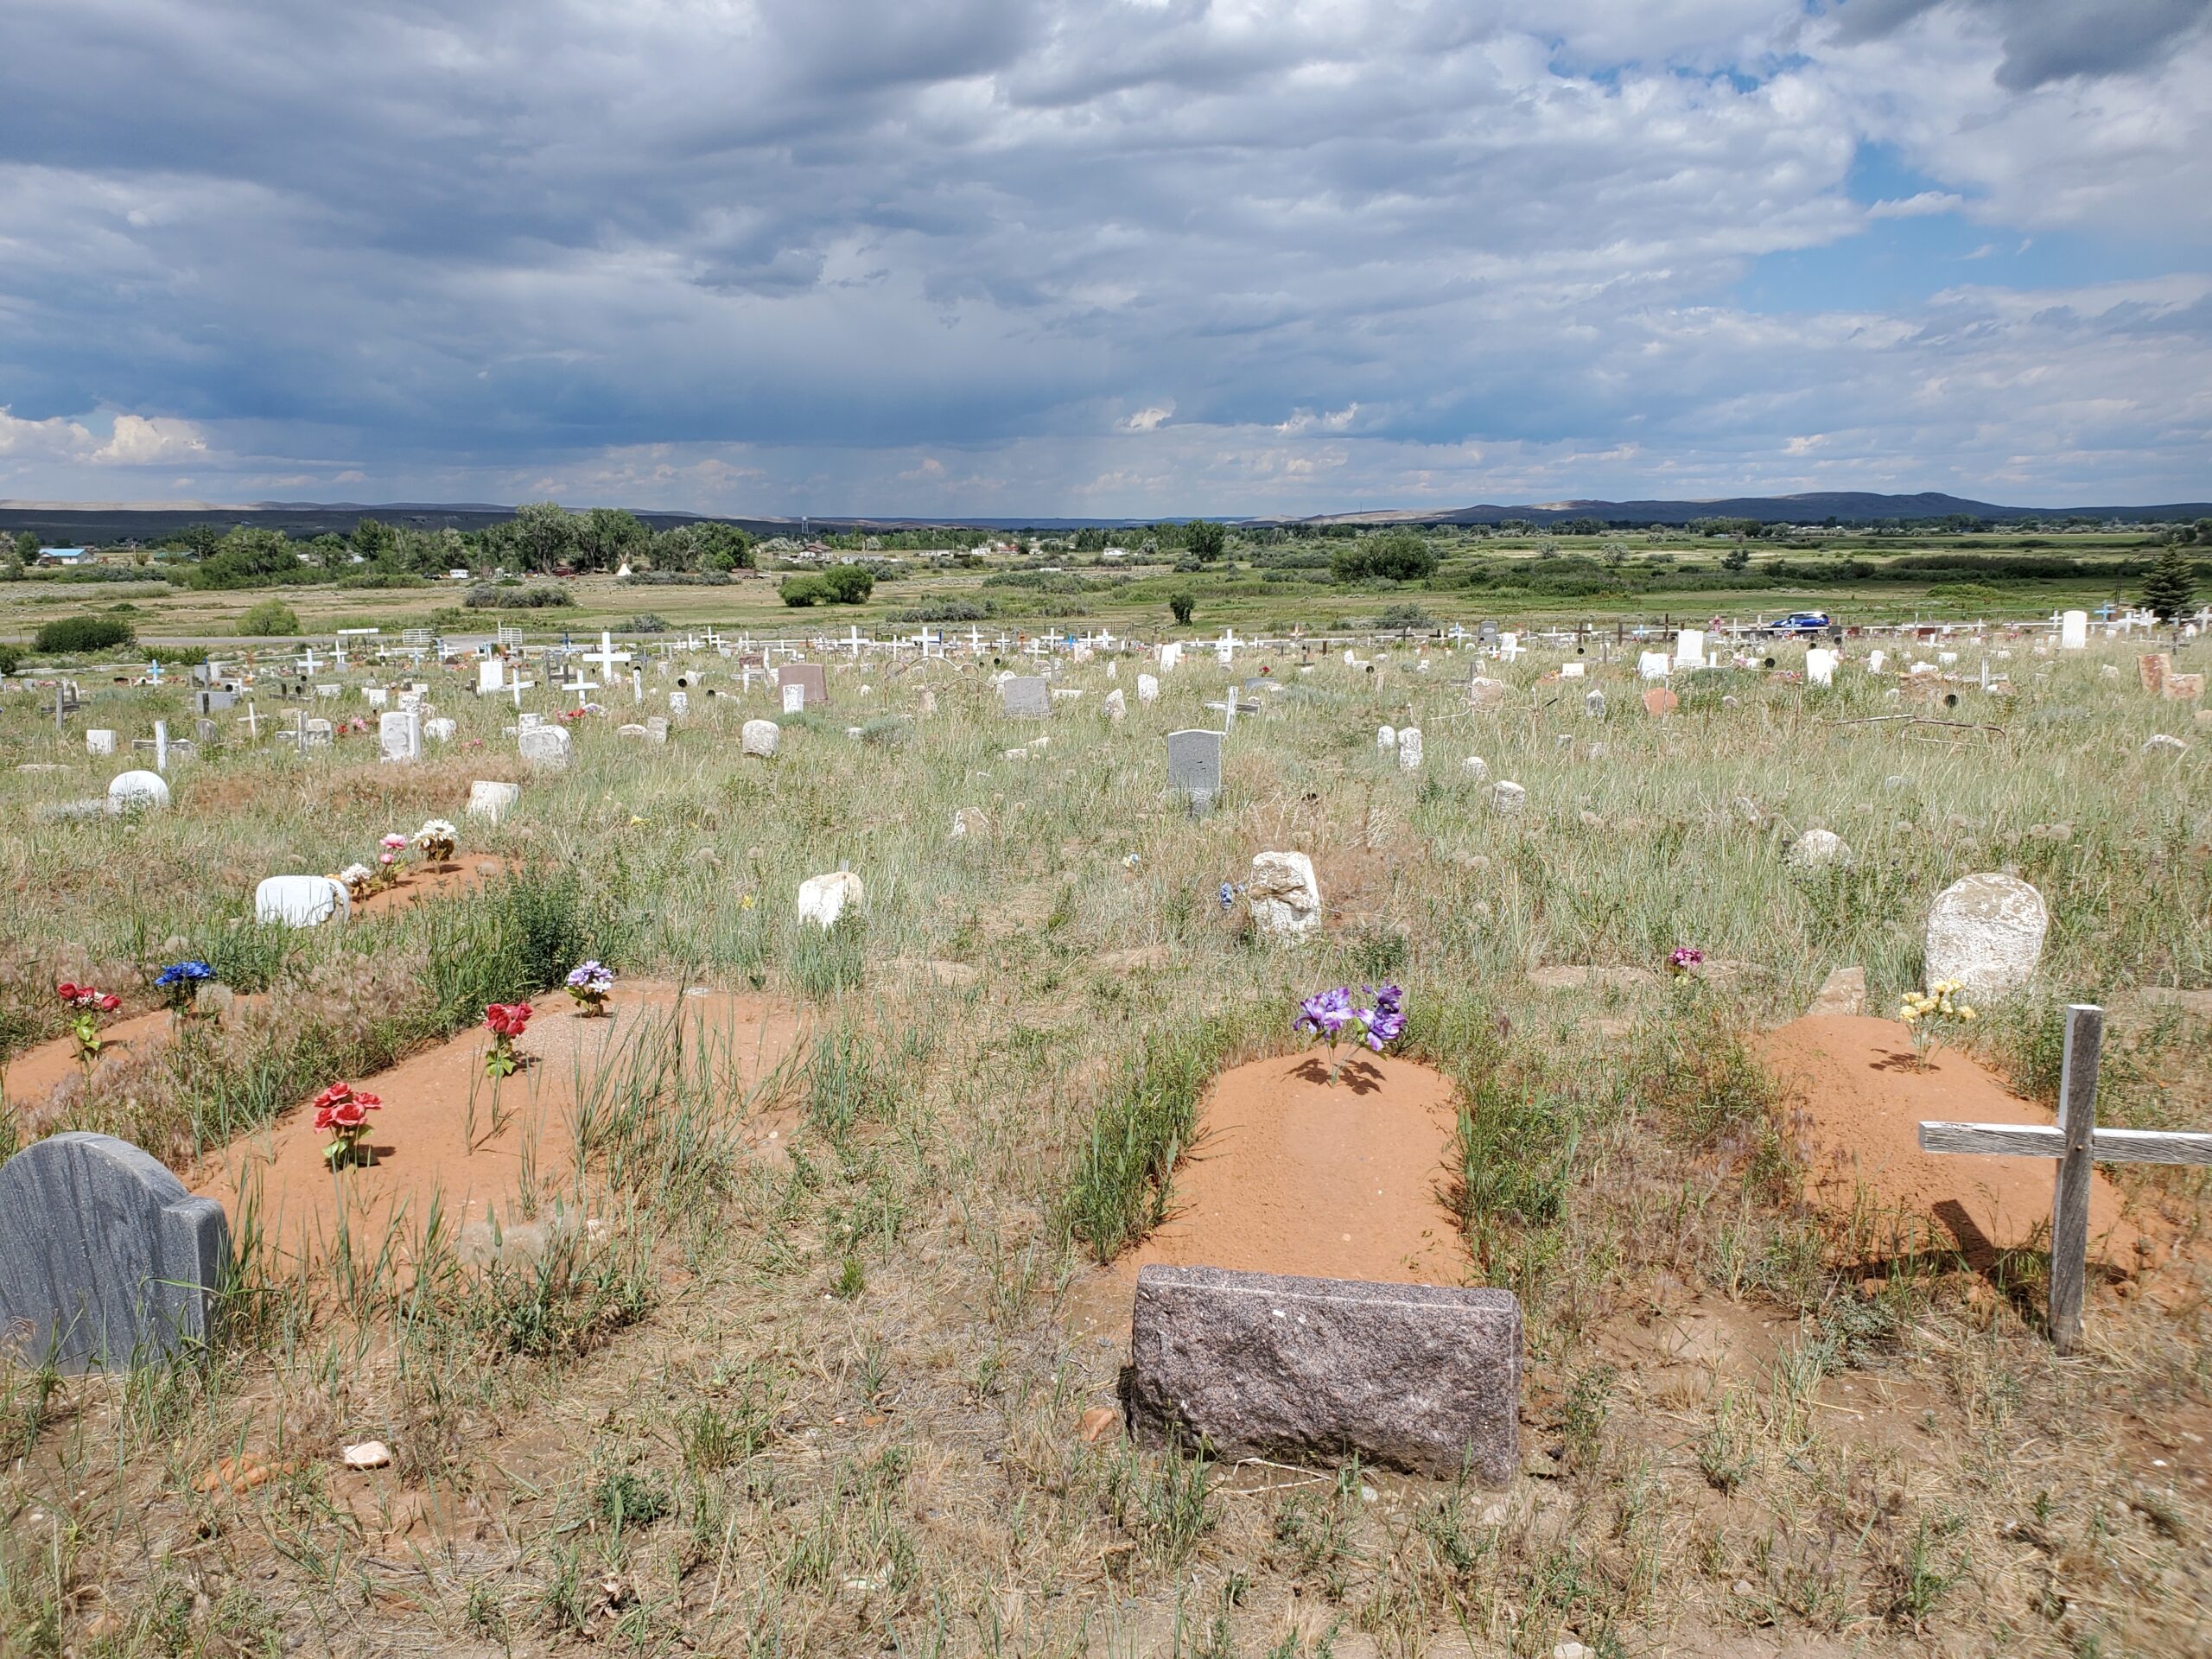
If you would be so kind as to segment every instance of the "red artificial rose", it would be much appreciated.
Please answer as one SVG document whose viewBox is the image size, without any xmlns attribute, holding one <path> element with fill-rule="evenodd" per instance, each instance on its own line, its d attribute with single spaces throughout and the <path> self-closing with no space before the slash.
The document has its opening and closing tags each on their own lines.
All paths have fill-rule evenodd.
<svg viewBox="0 0 2212 1659">
<path fill-rule="evenodd" d="M 79 993 L 79 988 L 72 982 L 61 982 L 56 985 L 56 994 L 59 998 L 66 1002 L 73 1002 Z"/>
<path fill-rule="evenodd" d="M 100 997 L 98 1006 L 102 1012 L 111 1012 L 119 1007 L 119 995 L 113 994 L 108 994 Z"/>
</svg>

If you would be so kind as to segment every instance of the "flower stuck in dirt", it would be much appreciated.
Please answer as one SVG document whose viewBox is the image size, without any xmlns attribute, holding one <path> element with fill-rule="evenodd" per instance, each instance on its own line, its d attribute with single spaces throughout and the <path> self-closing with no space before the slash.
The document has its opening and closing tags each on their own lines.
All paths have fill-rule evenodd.
<svg viewBox="0 0 2212 1659">
<path fill-rule="evenodd" d="M 583 1007 L 586 1015 L 597 1016 L 605 1013 L 605 1005 L 615 984 L 616 976 L 612 970 L 595 960 L 589 960 L 571 971 L 566 977 L 565 985 L 569 994 Z"/>
<path fill-rule="evenodd" d="M 1292 1027 L 1325 1043 L 1329 1050 L 1329 1083 L 1336 1083 L 1342 1065 L 1337 1052 L 1340 1041 L 1363 1046 L 1378 1053 L 1404 1033 L 1403 990 L 1396 985 L 1363 986 L 1363 1006 L 1356 1001 L 1349 986 L 1318 992 L 1304 1000 Z"/>
<path fill-rule="evenodd" d="M 493 1046 L 486 1058 L 486 1075 L 494 1078 L 510 1076 L 518 1070 L 521 1061 L 513 1046 L 515 1039 L 522 1035 L 533 1012 L 529 1002 L 487 1005 L 486 1011 L 486 1025 L 493 1038 Z"/>
<path fill-rule="evenodd" d="M 395 832 L 387 834 L 381 838 L 380 845 L 385 854 L 394 855 L 404 849 L 410 843 L 408 837 Z"/>
<path fill-rule="evenodd" d="M 334 1170 L 355 1164 L 374 1164 L 374 1150 L 365 1144 L 368 1112 L 381 1109 L 381 1098 L 340 1081 L 326 1089 L 314 1099 L 314 1128 L 334 1137 L 322 1154 Z"/>
<path fill-rule="evenodd" d="M 1908 991 L 1904 994 L 1898 1016 L 1911 1039 L 1920 1068 L 1926 1070 L 1933 1050 L 1947 1037 L 1955 1040 L 1958 1031 L 1977 1020 L 1977 1011 L 1963 999 L 1964 985 L 1961 982 L 1947 979 L 1932 982 L 1925 992 Z"/>
<path fill-rule="evenodd" d="M 114 994 L 102 992 L 94 986 L 64 981 L 56 984 L 56 996 L 65 1008 L 72 1011 L 68 1029 L 75 1047 L 75 1056 L 88 1075 L 105 1044 L 99 1032 L 99 1015 L 118 1010 L 121 998 Z"/>
<path fill-rule="evenodd" d="M 1703 964 L 1706 959 L 1702 950 L 1691 946 L 1679 946 L 1670 952 L 1667 959 L 1667 965 L 1670 973 L 1677 976 L 1687 976 Z"/>
<path fill-rule="evenodd" d="M 356 861 L 342 869 L 338 878 L 347 889 L 351 899 L 358 900 L 367 898 L 375 878 L 375 873 L 367 865 Z"/>
<path fill-rule="evenodd" d="M 217 976 L 211 965 L 201 960 L 193 959 L 170 964 L 161 970 L 155 979 L 155 988 L 162 992 L 168 1006 L 172 1012 L 181 1016 L 189 1012 L 200 985 L 214 982 Z"/>
<path fill-rule="evenodd" d="M 413 841 L 429 862 L 443 863 L 453 857 L 458 842 L 458 832 L 454 825 L 448 821 L 435 818 L 426 821 L 416 833 Z"/>
</svg>

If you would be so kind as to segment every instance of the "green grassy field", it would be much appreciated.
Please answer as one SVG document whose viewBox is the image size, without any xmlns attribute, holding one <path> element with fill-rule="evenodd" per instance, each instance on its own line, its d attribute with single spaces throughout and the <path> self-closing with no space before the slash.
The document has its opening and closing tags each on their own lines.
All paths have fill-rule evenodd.
<svg viewBox="0 0 2212 1659">
<path fill-rule="evenodd" d="M 273 595 L 295 610 L 305 632 L 425 626 L 487 632 L 495 619 L 545 637 L 564 629 L 626 629 L 634 617 L 654 615 L 675 626 L 800 631 L 909 626 L 906 615 L 945 613 L 943 627 L 1071 625 L 1166 630 L 1174 594 L 1193 600 L 1193 627 L 1281 632 L 1370 624 L 1384 616 L 1446 626 L 1486 619 L 1516 623 L 1773 617 L 1797 609 L 1826 609 L 1847 622 L 2031 619 L 2133 597 L 2155 543 L 2146 535 L 2082 531 L 2044 535 L 1834 536 L 1746 544 L 1745 583 L 1734 585 L 1720 564 L 1735 543 L 1696 536 L 1641 532 L 1596 537 L 1433 535 L 1440 568 L 1427 581 L 1340 585 L 1330 580 L 1326 540 L 1233 541 L 1221 563 L 1192 570 L 1139 554 L 1121 563 L 1047 546 L 964 569 L 893 553 L 868 603 L 791 610 L 776 596 L 786 572 L 741 573 L 726 585 L 640 585 L 594 575 L 564 583 L 577 602 L 556 610 L 462 613 L 460 583 L 361 591 L 325 583 L 204 593 L 151 581 L 120 588 L 45 579 L 0 585 L 0 639 L 25 639 L 51 616 L 120 607 L 146 640 L 232 639 L 245 610 Z M 2005 569 L 1903 569 L 1898 563 L 1940 556 L 2065 558 L 2079 568 L 2053 577 L 2026 577 Z"/>
<path fill-rule="evenodd" d="M 670 1054 L 597 1082 L 576 1198 L 613 1224 L 525 1273 L 469 1271 L 417 1240 L 412 1259 L 301 1284 L 251 1254 L 220 1343 L 191 1361 L 110 1382 L 0 1369 L 0 1652 L 92 1656 L 311 1652 L 1402 1656 L 1554 1652 L 2133 1654 L 2191 1651 L 2212 1618 L 2203 1435 L 2212 1434 L 2201 1255 L 2169 1267 L 2158 1297 L 2096 1287 L 2086 1353 L 2057 1361 L 2039 1330 L 2040 1254 L 1972 1269 L 1942 1239 L 1841 1223 L 1799 1202 L 1788 1112 L 1754 1047 L 1837 967 L 1864 965 L 1877 1010 L 1920 982 L 1923 918 L 1936 891 L 1969 871 L 2015 869 L 2047 896 L 2053 926 L 2037 984 L 1979 1027 L 1985 1063 L 2047 1099 L 2057 1007 L 2090 997 L 2113 1009 L 2103 1122 L 2212 1128 L 2203 1020 L 2141 996 L 2145 987 L 2212 988 L 2212 733 L 2138 690 L 2132 652 L 2042 658 L 2019 645 L 2008 698 L 1961 687 L 1961 728 L 1914 728 L 1863 674 L 1826 693 L 1778 677 L 1688 683 L 1678 716 L 1647 719 L 1623 670 L 1598 671 L 1611 716 L 1586 719 L 1574 686 L 1470 713 L 1462 659 L 1386 652 L 1375 676 L 1280 658 L 1262 712 L 1236 722 L 1219 810 L 1193 821 L 1165 796 L 1164 733 L 1214 721 L 1211 663 L 1169 677 L 1162 700 L 1109 724 L 1103 662 L 1072 668 L 1039 752 L 975 671 L 916 671 L 833 668 L 830 711 L 788 719 L 772 763 L 739 756 L 737 722 L 770 709 L 730 684 L 656 749 L 587 721 L 565 774 L 525 775 L 501 704 L 433 680 L 458 736 L 417 766 L 378 765 L 372 732 L 306 757 L 230 742 L 177 773 L 173 810 L 129 820 L 43 822 L 37 804 L 97 793 L 126 760 L 87 760 L 82 728 L 189 729 L 181 694 L 92 686 L 63 742 L 29 697 L 0 702 L 0 1056 L 60 1033 L 52 982 L 92 977 L 151 1008 L 150 972 L 188 952 L 290 1010 L 68 1096 L 60 1115 L 0 1136 L 82 1126 L 129 1135 L 175 1164 L 450 1033 L 594 954 L 632 975 L 788 995 L 817 1020 L 815 1044 L 781 1098 L 736 1104 L 712 1056 Z M 1408 988 L 1414 1053 L 1452 1077 L 1465 1109 L 1451 1177 L 1477 1280 L 1516 1290 L 1529 1318 L 1524 1476 L 1503 1494 L 1351 1468 L 1306 1476 L 1081 1438 L 1079 1413 L 1112 1400 L 1120 1353 L 1084 1334 L 1105 1252 L 1173 1198 L 1146 1185 L 1219 1065 L 1288 1047 L 1300 996 L 1387 976 Z M 302 934 L 253 927 L 251 888 L 272 872 L 336 869 L 430 814 L 459 819 L 472 778 L 520 779 L 520 806 L 496 829 L 465 821 L 462 860 L 497 855 L 513 874 L 468 897 Z M 588 581 L 573 622 L 875 623 L 916 595 L 990 593 L 973 573 L 883 584 L 869 607 L 789 614 L 767 584 L 638 590 Z M 1443 619 L 1525 615 L 1454 591 L 1274 598 L 1243 575 L 1169 576 L 1200 594 L 1196 626 L 1258 628 L 1414 596 Z M 1272 946 L 1216 897 L 1268 847 L 1312 854 L 1326 907 L 1318 939 Z M 1529 978 L 1544 963 L 1656 965 L 1679 944 L 1743 966 L 1728 981 L 1555 993 Z M 391 1441 L 411 1522 L 348 1507 L 333 1449 L 367 1435 Z M 795 920 L 797 884 L 844 861 L 867 882 L 865 914 L 825 939 Z M 144 636 L 208 634 L 257 594 L 140 599 Z M 192 1488 L 212 1460 L 245 1451 L 306 1461 L 241 1499 Z M 316 631 L 434 599 L 285 590 Z M 2206 1194 L 2185 1171 L 2132 1176 L 2137 1197 L 2194 1236 Z M 1856 861 L 1798 877 L 1781 855 L 1807 827 L 1842 834 Z M 1653 1346 L 1683 1322 L 1720 1335 L 1694 1385 Z M 1427 765 L 1408 774 L 1375 751 L 1378 722 L 1423 728 Z M 1134 591 L 1078 596 L 1100 622 L 1166 621 Z M 790 1113 L 788 1159 L 748 1148 L 746 1117 Z M 1758 594 L 1768 613 L 1821 601 L 1858 617 L 1840 594 Z M 1529 790 L 1517 817 L 1489 810 L 1497 779 Z M 48 601 L 9 592 L 0 634 Z M 2187 738 L 2185 754 L 2142 754 L 2154 731 Z M 959 808 L 990 827 L 950 841 Z"/>
</svg>

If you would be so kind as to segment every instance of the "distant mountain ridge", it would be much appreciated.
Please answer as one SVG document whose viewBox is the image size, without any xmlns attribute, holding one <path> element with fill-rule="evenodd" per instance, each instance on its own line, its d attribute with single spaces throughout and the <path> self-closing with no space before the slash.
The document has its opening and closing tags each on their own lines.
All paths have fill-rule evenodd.
<svg viewBox="0 0 2212 1659">
<path fill-rule="evenodd" d="M 2212 517 L 2212 500 L 2159 505 L 2044 507 L 2007 506 L 1935 492 L 1893 495 L 1857 491 L 1676 500 L 1558 500 L 1530 505 L 1481 505 L 1453 509 L 1389 509 L 1307 516 L 1244 516 L 1229 521 L 1254 525 L 1493 525 L 1512 519 L 1543 527 L 1582 518 L 1615 526 L 1685 525 L 1703 518 L 1739 518 L 1767 523 L 1923 523 L 1961 517 L 1999 523 L 2075 518 L 2099 522 L 2171 523 Z M 11 535 L 28 530 L 51 543 L 156 542 L 191 524 L 254 524 L 300 537 L 348 531 L 364 516 L 422 529 L 478 530 L 511 517 L 513 508 L 493 504 L 264 502 L 237 505 L 190 503 L 76 505 L 0 500 L 0 531 Z M 1121 530 L 1191 515 L 1166 514 L 1132 518 L 829 515 L 798 518 L 636 509 L 637 517 L 654 526 L 711 520 L 735 524 L 762 536 L 792 535 L 804 527 L 815 533 L 958 527 L 997 531 Z"/>
</svg>

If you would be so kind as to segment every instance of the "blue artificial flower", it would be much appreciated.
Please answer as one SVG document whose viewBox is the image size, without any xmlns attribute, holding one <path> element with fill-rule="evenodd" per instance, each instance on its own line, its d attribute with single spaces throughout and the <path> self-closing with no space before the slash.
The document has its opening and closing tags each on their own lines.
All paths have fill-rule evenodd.
<svg viewBox="0 0 2212 1659">
<path fill-rule="evenodd" d="M 155 982 L 157 988 L 166 989 L 186 984 L 214 980 L 216 976 L 215 970 L 206 962 L 195 959 L 171 964 L 162 970 Z"/>
</svg>

